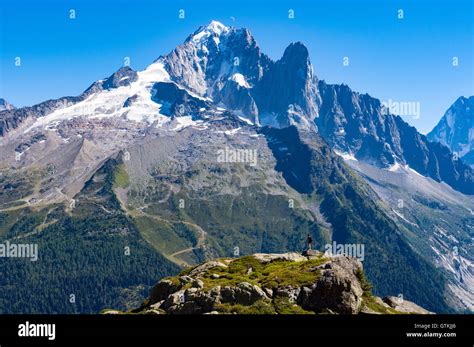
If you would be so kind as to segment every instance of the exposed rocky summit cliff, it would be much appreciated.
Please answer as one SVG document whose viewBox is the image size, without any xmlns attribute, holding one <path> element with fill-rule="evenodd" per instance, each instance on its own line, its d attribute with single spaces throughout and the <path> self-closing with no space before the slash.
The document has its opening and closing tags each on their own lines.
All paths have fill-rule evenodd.
<svg viewBox="0 0 474 347">
<path fill-rule="evenodd" d="M 308 314 L 315 313 L 338 314 L 387 314 L 410 313 L 429 314 L 430 312 L 413 303 L 397 297 L 389 297 L 382 299 L 371 294 L 371 287 L 365 278 L 360 260 L 344 256 L 331 257 L 316 251 L 308 251 L 302 254 L 294 253 L 272 254 L 256 254 L 239 258 L 224 258 L 210 261 L 183 271 L 180 275 L 163 279 L 154 286 L 147 301 L 137 309 L 130 311 L 130 313 L 165 314 Z M 121 312 L 113 310 L 106 310 L 102 313 L 112 314 Z"/>
</svg>

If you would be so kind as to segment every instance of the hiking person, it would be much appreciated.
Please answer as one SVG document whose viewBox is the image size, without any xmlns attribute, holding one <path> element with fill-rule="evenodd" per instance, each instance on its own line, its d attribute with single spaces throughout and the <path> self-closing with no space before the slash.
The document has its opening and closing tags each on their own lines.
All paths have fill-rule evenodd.
<svg viewBox="0 0 474 347">
<path fill-rule="evenodd" d="M 312 250 L 313 239 L 312 238 L 310 234 L 308 234 L 307 237 L 307 246 L 308 250 Z"/>
</svg>

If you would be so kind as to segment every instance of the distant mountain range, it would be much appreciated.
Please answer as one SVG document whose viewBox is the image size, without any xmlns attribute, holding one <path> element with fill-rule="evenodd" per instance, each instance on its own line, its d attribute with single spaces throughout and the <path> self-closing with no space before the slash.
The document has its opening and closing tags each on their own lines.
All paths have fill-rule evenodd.
<svg viewBox="0 0 474 347">
<path fill-rule="evenodd" d="M 474 310 L 474 245 L 472 239 L 474 200 L 474 170 L 442 143 L 431 142 L 398 116 L 385 113 L 379 100 L 353 91 L 346 85 L 329 85 L 315 76 L 306 47 L 300 42 L 290 44 L 277 62 L 265 55 L 247 29 L 232 28 L 215 21 L 199 28 L 169 54 L 162 56 L 141 72 L 124 66 L 109 77 L 95 82 L 79 96 L 50 100 L 34 106 L 0 111 L 0 237 L 4 240 L 22 240 L 38 243 L 43 260 L 35 264 L 0 260 L 0 272 L 5 273 L 4 293 L 0 301 L 0 312 L 97 312 L 105 307 L 137 307 L 151 285 L 159 278 L 177 273 L 179 268 L 217 257 L 267 252 L 301 251 L 309 232 L 320 250 L 331 243 L 365 245 L 364 268 L 377 296 L 401 295 L 433 312 L 468 312 Z M 48 305 L 50 293 L 60 296 L 72 292 L 85 299 L 72 306 L 60 299 Z M 25 292 L 41 283 L 43 288 L 25 303 Z M 131 247 L 130 259 L 123 256 L 123 247 Z"/>
</svg>

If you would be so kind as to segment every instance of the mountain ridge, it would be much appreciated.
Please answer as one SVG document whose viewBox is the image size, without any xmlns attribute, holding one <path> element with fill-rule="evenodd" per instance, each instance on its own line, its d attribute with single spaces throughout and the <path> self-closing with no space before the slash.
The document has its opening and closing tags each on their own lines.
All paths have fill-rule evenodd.
<svg viewBox="0 0 474 347">
<path fill-rule="evenodd" d="M 307 49 L 300 41 L 289 45 L 279 60 L 273 61 L 262 52 L 248 29 L 228 27 L 213 20 L 209 25 L 201 27 L 170 53 L 160 57 L 146 69 L 162 64 L 167 75 L 163 81 L 167 84 L 169 79 L 190 93 L 230 110 L 258 126 L 284 127 L 294 124 L 307 129 L 316 127 L 323 136 L 335 149 L 355 155 L 359 159 L 384 167 L 389 167 L 397 162 L 403 165 L 407 164 L 415 170 L 438 181 L 444 181 L 454 188 L 466 194 L 474 194 L 474 171 L 454 156 L 449 149 L 431 143 L 422 135 L 397 116 L 385 114 L 380 101 L 367 95 L 358 94 L 345 85 L 330 85 L 318 80 L 314 74 Z M 137 73 L 128 67 L 123 67 L 106 79 L 95 82 L 78 97 L 67 97 L 16 110 L 0 112 L 0 135 L 4 135 L 29 117 L 40 118 L 55 110 L 70 106 L 82 101 L 98 91 L 130 85 L 138 80 Z M 144 112 L 160 112 L 158 108 L 150 105 L 143 109 Z M 130 101 L 124 101 L 121 105 L 129 105 Z M 149 116 L 149 123 L 157 119 Z M 127 114 L 125 109 L 120 113 Z"/>
</svg>

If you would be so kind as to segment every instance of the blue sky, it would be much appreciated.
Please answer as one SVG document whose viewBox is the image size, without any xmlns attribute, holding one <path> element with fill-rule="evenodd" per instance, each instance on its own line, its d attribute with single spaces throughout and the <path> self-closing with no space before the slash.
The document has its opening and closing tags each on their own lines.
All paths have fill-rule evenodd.
<svg viewBox="0 0 474 347">
<path fill-rule="evenodd" d="M 17 106 L 31 105 L 48 99 L 79 94 L 94 81 L 109 75 L 123 65 L 124 57 L 130 57 L 133 69 L 143 69 L 160 55 L 168 53 L 198 27 L 214 19 L 233 26 L 249 28 L 264 52 L 274 59 L 280 58 L 286 46 L 292 41 L 301 41 L 308 47 L 315 72 L 319 78 L 331 83 L 344 83 L 356 91 L 369 94 L 383 100 L 420 102 L 420 119 L 405 115 L 404 119 L 423 132 L 429 131 L 437 122 L 447 108 L 461 95 L 474 95 L 473 45 L 473 0 L 352 0 L 275 0 L 271 1 L 253 0 L 224 1 L 206 0 L 117 0 L 113 1 L 87 0 L 0 0 L 0 96 Z M 69 19 L 70 8 L 76 10 L 76 19 Z M 185 19 L 180 19 L 177 12 L 181 9 L 185 9 Z M 458 67 L 452 66 L 452 57 L 459 57 Z M 400 8 L 405 12 L 403 20 L 396 17 Z M 295 19 L 289 19 L 287 12 L 294 9 Z M 15 57 L 21 57 L 21 66 L 15 66 Z M 343 57 L 349 57 L 349 66 L 343 66 Z"/>
</svg>

